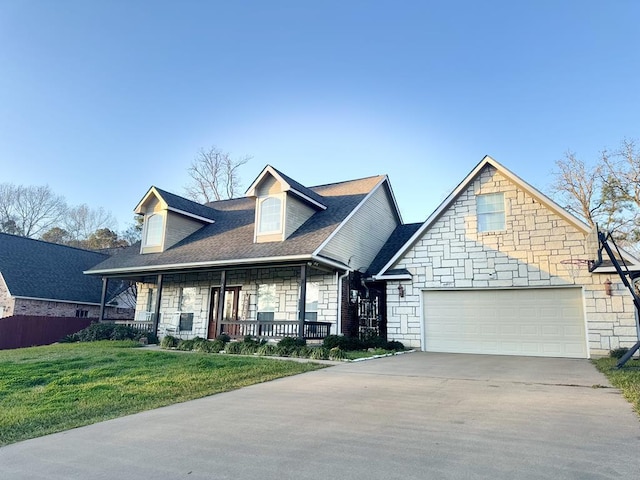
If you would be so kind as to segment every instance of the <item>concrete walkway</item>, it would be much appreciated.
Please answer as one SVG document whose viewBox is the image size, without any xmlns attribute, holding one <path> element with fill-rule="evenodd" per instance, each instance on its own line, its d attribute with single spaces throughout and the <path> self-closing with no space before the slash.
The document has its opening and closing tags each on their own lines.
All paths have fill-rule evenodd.
<svg viewBox="0 0 640 480">
<path fill-rule="evenodd" d="M 24 479 L 257 479 L 265 480 L 300 479 L 605 479 L 635 478 L 640 470 L 640 421 L 629 405 L 586 360 L 415 353 L 375 360 L 341 365 L 85 427 L 0 448 L 0 476 L 3 480 Z"/>
</svg>

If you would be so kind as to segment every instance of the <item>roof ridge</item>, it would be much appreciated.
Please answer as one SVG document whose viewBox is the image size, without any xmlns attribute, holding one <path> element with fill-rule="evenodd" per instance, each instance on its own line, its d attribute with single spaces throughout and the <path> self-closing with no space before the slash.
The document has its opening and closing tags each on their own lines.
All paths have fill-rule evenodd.
<svg viewBox="0 0 640 480">
<path fill-rule="evenodd" d="M 107 257 L 111 256 L 108 254 L 99 252 L 99 251 L 67 245 L 34 238 L 0 232 L 0 235 L 5 235 L 9 237 L 17 238 L 18 239 L 29 240 L 34 242 L 38 242 L 43 244 L 57 246 L 80 251 L 85 252 L 101 255 Z"/>
<path fill-rule="evenodd" d="M 342 181 L 334 182 L 306 187 L 313 189 L 313 188 L 317 188 L 336 185 L 365 180 L 376 178 L 383 178 L 387 176 L 388 175 L 382 174 L 378 174 L 380 175 L 373 175 L 365 177 L 358 178 Z"/>
</svg>

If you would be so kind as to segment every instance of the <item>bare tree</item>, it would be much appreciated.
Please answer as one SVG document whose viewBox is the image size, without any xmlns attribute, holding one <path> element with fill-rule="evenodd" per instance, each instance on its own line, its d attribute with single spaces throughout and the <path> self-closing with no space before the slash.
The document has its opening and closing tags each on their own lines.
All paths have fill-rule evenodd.
<svg viewBox="0 0 640 480">
<path fill-rule="evenodd" d="M 559 202 L 569 211 L 584 219 L 590 226 L 595 226 L 599 214 L 603 207 L 603 202 L 601 197 L 602 175 L 602 166 L 589 167 L 572 152 L 567 151 L 564 159 L 556 161 L 556 166 L 558 170 L 554 172 L 555 179 L 551 187 L 551 191 Z"/>
<path fill-rule="evenodd" d="M 236 195 L 240 186 L 239 167 L 247 163 L 252 157 L 248 156 L 237 159 L 232 159 L 229 153 L 221 151 L 218 147 L 213 146 L 206 150 L 202 148 L 187 170 L 192 181 L 185 188 L 186 193 L 189 198 L 200 203 L 206 203 L 217 200 L 232 198 Z"/>
<path fill-rule="evenodd" d="M 106 228 L 111 230 L 114 229 L 116 222 L 112 214 L 101 207 L 93 209 L 86 204 L 82 204 L 75 207 L 72 207 L 67 210 L 64 220 L 64 228 L 68 233 L 71 240 L 77 242 L 88 239 L 93 233 L 100 229 Z"/>
<path fill-rule="evenodd" d="M 56 224 L 62 217 L 66 209 L 66 204 L 64 198 L 55 194 L 48 186 L 24 186 L 5 183 L 0 186 L 0 227 L 4 231 L 18 235 L 29 237 L 36 237 Z"/>
<path fill-rule="evenodd" d="M 640 152 L 634 140 L 624 139 L 619 149 L 612 152 L 604 151 L 602 155 L 602 160 L 607 173 L 603 183 L 603 190 L 608 200 L 608 206 L 607 211 L 620 237 L 631 242 L 640 242 Z"/>
</svg>

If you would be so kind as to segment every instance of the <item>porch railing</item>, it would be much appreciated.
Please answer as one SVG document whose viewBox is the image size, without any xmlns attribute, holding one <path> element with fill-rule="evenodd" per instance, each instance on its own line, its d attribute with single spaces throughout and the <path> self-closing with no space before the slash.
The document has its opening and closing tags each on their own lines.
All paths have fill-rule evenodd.
<svg viewBox="0 0 640 480">
<path fill-rule="evenodd" d="M 247 335 L 258 337 L 275 338 L 294 337 L 298 337 L 299 333 L 299 322 L 295 321 L 228 321 L 226 320 L 221 322 L 222 333 L 228 335 L 233 338 L 241 338 Z M 330 334 L 331 322 L 315 322 L 305 321 L 303 334 L 305 339 L 323 339 Z"/>
<path fill-rule="evenodd" d="M 141 331 L 151 332 L 153 329 L 153 322 L 148 321 L 128 320 L 122 320 L 118 319 L 116 320 L 108 319 L 104 319 L 103 322 L 109 322 L 113 323 L 117 325 L 123 325 L 132 327 L 137 329 Z"/>
</svg>

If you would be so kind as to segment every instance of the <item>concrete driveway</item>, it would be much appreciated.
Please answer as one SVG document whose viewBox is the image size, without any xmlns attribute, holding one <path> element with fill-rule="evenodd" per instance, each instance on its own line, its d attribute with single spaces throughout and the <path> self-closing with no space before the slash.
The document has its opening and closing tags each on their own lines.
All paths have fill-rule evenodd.
<svg viewBox="0 0 640 480">
<path fill-rule="evenodd" d="M 574 479 L 635 478 L 640 470 L 640 421 L 624 398 L 585 360 L 413 353 L 390 358 L 347 364 L 279 380 L 11 445 L 0 449 L 0 479 L 24 479 L 274 479 Z"/>
</svg>

